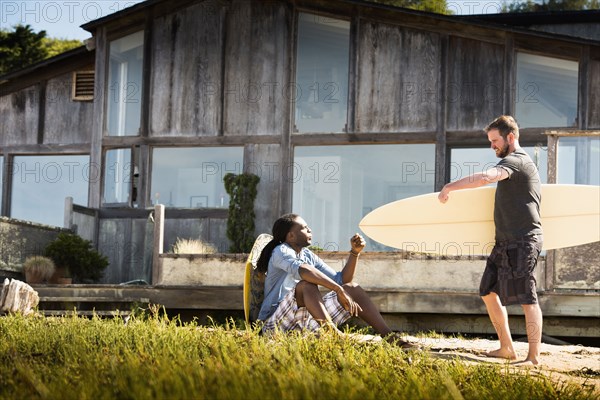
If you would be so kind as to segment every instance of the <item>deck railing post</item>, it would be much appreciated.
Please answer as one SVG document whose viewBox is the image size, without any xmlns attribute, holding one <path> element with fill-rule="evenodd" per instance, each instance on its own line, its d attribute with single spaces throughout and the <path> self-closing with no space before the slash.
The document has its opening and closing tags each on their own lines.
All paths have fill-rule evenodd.
<svg viewBox="0 0 600 400">
<path fill-rule="evenodd" d="M 160 256 L 163 252 L 164 240 L 164 225 L 165 207 L 161 203 L 154 206 L 154 230 L 152 269 L 152 285 L 156 285 L 161 281 L 162 273 L 162 264 Z"/>
</svg>

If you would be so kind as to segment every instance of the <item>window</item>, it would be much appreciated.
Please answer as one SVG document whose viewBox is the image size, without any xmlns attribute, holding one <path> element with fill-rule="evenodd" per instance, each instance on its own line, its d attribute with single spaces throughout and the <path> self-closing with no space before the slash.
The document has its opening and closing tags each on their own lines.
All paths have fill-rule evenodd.
<svg viewBox="0 0 600 400">
<path fill-rule="evenodd" d="M 141 123 L 141 98 L 142 94 L 143 48 L 144 32 L 140 31 L 111 42 L 108 78 L 107 121 L 107 127 L 108 135 L 115 136 L 138 135 Z"/>
<path fill-rule="evenodd" d="M 304 147 L 296 147 L 293 169 L 288 178 L 293 180 L 293 210 L 305 219 L 313 231 L 313 244 L 328 250 L 342 250 L 348 248 L 350 237 L 359 230 L 358 225 L 363 216 L 379 206 L 396 200 L 421 194 L 433 192 L 435 175 L 435 146 L 431 144 L 418 144 L 414 145 L 368 145 Z M 367 238 L 369 251 L 389 250 L 390 249 Z"/>
<path fill-rule="evenodd" d="M 577 126 L 578 82 L 578 62 L 522 53 L 517 53 L 517 87 L 515 110 L 515 116 L 521 128 L 534 127 L 572 127 Z"/>
<path fill-rule="evenodd" d="M 72 197 L 75 204 L 87 206 L 89 177 L 94 176 L 95 172 L 90 166 L 89 155 L 67 155 L 53 156 L 15 156 L 13 162 L 13 172 L 11 206 L 11 217 L 40 223 L 62 227 L 64 223 L 64 206 L 66 197 Z"/>
<path fill-rule="evenodd" d="M 557 182 L 563 184 L 575 184 L 600 185 L 600 137 L 560 137 L 559 142 L 557 156 Z"/>
<path fill-rule="evenodd" d="M 104 166 L 104 186 L 103 205 L 128 205 L 130 200 L 132 177 L 132 154 L 131 149 L 119 149 L 109 150 L 106 152 Z"/>
<path fill-rule="evenodd" d="M 298 34 L 295 97 L 296 102 L 295 117 L 296 132 L 342 132 L 346 131 L 348 91 L 349 43 L 350 22 L 315 15 L 300 13 L 298 24 Z"/>
<path fill-rule="evenodd" d="M 243 164 L 243 147 L 219 147 L 217 148 L 154 148 L 152 156 L 152 171 L 151 194 L 153 204 L 163 204 L 168 207 L 197 208 L 227 208 L 229 204 L 229 197 L 224 188 L 223 177 L 228 173 L 241 174 Z"/>
<path fill-rule="evenodd" d="M 450 181 L 455 181 L 471 174 L 484 171 L 495 166 L 500 160 L 490 148 L 455 148 L 451 149 L 450 177 Z M 540 176 L 541 183 L 547 183 L 547 147 L 536 146 L 534 147 L 523 147 L 527 154 L 532 158 L 538 169 Z"/>
</svg>

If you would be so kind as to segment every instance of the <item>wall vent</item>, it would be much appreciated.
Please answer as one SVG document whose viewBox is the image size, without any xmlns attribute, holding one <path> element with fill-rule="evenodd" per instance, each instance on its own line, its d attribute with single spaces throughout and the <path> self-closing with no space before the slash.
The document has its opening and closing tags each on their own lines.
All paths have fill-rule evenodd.
<svg viewBox="0 0 600 400">
<path fill-rule="evenodd" d="M 90 101 L 94 99 L 95 71 L 77 71 L 73 73 L 72 96 L 72 101 Z"/>
</svg>

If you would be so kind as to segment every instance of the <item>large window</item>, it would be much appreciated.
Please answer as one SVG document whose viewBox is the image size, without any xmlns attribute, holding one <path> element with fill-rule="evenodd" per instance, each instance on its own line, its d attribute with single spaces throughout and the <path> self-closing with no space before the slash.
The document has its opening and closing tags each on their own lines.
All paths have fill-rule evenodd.
<svg viewBox="0 0 600 400">
<path fill-rule="evenodd" d="M 522 53 L 517 53 L 517 86 L 515 110 L 515 116 L 521 128 L 532 127 L 572 127 L 577 126 L 578 82 L 578 62 Z"/>
<path fill-rule="evenodd" d="M 346 131 L 348 87 L 349 43 L 350 22 L 315 15 L 300 13 L 298 24 L 296 81 L 295 89 L 296 93 L 295 125 L 298 132 L 342 132 Z"/>
<path fill-rule="evenodd" d="M 219 147 L 217 148 L 154 148 L 152 156 L 152 175 L 151 192 L 153 204 L 163 204 L 169 207 L 200 208 L 227 208 L 229 204 L 229 197 L 224 189 L 223 177 L 230 172 L 236 174 L 242 173 L 243 159 L 243 147 Z"/>
<path fill-rule="evenodd" d="M 433 192 L 434 188 L 435 169 L 434 158 L 435 148 L 433 144 L 419 144 L 417 145 L 368 145 L 301 147 L 295 149 L 294 165 L 289 178 L 293 180 L 293 210 L 305 219 L 313 231 L 313 244 L 328 250 L 341 250 L 348 249 L 350 236 L 359 231 L 358 224 L 363 216 L 381 205 L 400 199 L 416 195 Z M 389 250 L 381 244 L 368 240 L 368 251 Z"/>
<path fill-rule="evenodd" d="M 72 197 L 75 204 L 87 206 L 88 198 L 88 185 L 90 175 L 94 180 L 95 171 L 91 168 L 89 155 L 65 155 L 63 156 L 15 156 L 13 162 L 13 172 L 11 206 L 11 217 L 40 223 L 62 227 L 64 223 L 64 206 L 66 197 Z"/>
<path fill-rule="evenodd" d="M 110 47 L 107 106 L 107 131 L 110 136 L 139 135 L 141 120 L 141 108 L 142 90 L 143 50 L 144 32 L 140 31 L 111 42 Z"/>
<path fill-rule="evenodd" d="M 557 158 L 557 182 L 564 184 L 577 184 L 600 185 L 600 137 L 560 137 Z"/>
<path fill-rule="evenodd" d="M 450 181 L 454 181 L 477 172 L 482 172 L 495 166 L 500 160 L 496 157 L 494 151 L 488 147 L 486 148 L 455 148 L 451 149 L 450 177 Z M 541 183 L 547 183 L 547 147 L 536 146 L 534 147 L 523 147 L 527 154 L 532 158 L 538 169 L 540 176 Z"/>
</svg>

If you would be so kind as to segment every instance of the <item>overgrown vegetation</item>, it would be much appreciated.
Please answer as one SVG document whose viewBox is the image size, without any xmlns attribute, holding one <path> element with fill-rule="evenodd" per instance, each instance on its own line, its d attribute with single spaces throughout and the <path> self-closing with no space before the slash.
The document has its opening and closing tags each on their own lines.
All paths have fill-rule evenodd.
<svg viewBox="0 0 600 400">
<path fill-rule="evenodd" d="M 312 335 L 295 334 L 265 337 L 252 330 L 238 329 L 231 323 L 219 326 L 201 327 L 196 324 L 169 320 L 154 309 L 150 315 L 133 316 L 126 324 L 123 319 L 34 318 L 17 315 L 0 318 L 0 398 L 5 399 L 192 399 L 361 399 L 571 399 L 594 399 L 590 391 L 574 384 L 553 382 L 545 377 L 522 372 L 511 372 L 502 366 L 466 365 L 455 359 L 434 358 L 426 353 L 413 354 L 411 361 L 407 354 L 386 343 L 361 344 L 327 333 L 318 338 Z"/>
</svg>

